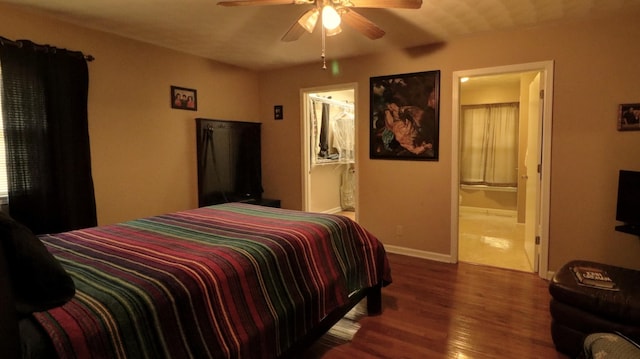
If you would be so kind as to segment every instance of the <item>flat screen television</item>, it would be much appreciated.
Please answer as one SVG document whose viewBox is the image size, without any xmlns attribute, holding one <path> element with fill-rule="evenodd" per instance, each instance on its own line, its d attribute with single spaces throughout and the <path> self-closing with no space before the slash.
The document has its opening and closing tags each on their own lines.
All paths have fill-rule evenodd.
<svg viewBox="0 0 640 359">
<path fill-rule="evenodd" d="M 197 118 L 196 123 L 198 174 L 198 198 L 200 207 L 210 205 L 228 202 L 246 202 L 260 200 L 262 196 L 261 159 L 260 123 Z"/>
<path fill-rule="evenodd" d="M 620 170 L 619 176 L 616 215 L 616 220 L 624 223 L 628 227 L 636 227 L 640 228 L 640 171 Z"/>
</svg>

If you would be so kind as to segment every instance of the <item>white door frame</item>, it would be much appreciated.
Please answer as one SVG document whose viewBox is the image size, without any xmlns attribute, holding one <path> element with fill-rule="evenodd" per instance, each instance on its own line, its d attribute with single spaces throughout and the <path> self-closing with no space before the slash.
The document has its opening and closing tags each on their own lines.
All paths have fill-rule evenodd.
<svg viewBox="0 0 640 359">
<path fill-rule="evenodd" d="M 358 193 L 358 152 L 357 119 L 358 113 L 357 102 L 358 94 L 357 83 L 348 83 L 344 84 L 339 84 L 300 89 L 300 109 L 301 129 L 302 173 L 301 177 L 302 185 L 302 211 L 309 211 L 310 203 L 310 182 L 309 178 L 311 170 L 310 137 L 310 124 L 306 121 L 308 112 L 308 105 L 307 98 L 310 93 L 352 90 L 354 91 L 354 116 L 356 120 L 354 123 L 356 135 L 354 137 L 354 165 L 356 181 L 355 201 L 356 215 L 357 218 L 357 209 L 359 204 Z"/>
<path fill-rule="evenodd" d="M 458 260 L 458 250 L 459 230 L 458 226 L 459 210 L 459 151 L 460 79 L 464 77 L 495 75 L 508 73 L 540 71 L 542 75 L 544 95 L 543 100 L 544 106 L 542 124 L 542 129 L 540 206 L 539 231 L 540 240 L 539 249 L 539 267 L 538 275 L 543 278 L 548 279 L 549 224 L 550 190 L 551 148 L 551 144 L 553 84 L 553 73 L 554 65 L 553 61 L 544 61 L 531 63 L 467 70 L 453 72 L 452 117 L 452 136 L 451 207 L 451 258 L 455 264 Z"/>
</svg>

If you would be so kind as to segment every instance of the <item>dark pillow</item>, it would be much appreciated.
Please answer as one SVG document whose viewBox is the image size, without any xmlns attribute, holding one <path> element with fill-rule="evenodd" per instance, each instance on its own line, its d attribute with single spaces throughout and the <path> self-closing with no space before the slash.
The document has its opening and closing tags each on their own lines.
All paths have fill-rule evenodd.
<svg viewBox="0 0 640 359">
<path fill-rule="evenodd" d="M 48 251 L 44 245 L 28 228 L 14 220 L 4 212 L 0 211 L 0 241 L 5 253 L 17 311 L 20 316 L 25 316 L 35 312 L 44 311 L 64 304 L 75 295 L 75 286 L 72 279 L 52 254 Z"/>
</svg>

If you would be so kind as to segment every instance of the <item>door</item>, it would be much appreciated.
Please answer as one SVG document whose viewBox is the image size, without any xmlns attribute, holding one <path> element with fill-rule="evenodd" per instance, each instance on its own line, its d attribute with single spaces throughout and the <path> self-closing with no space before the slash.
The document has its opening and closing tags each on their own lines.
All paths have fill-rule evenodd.
<svg viewBox="0 0 640 359">
<path fill-rule="evenodd" d="M 540 217 L 540 210 L 539 191 L 541 187 L 540 176 L 538 172 L 538 166 L 542 161 L 540 148 L 542 136 L 542 100 L 540 94 L 540 76 L 539 72 L 529 85 L 527 148 L 525 158 L 526 175 L 522 176 L 525 183 L 526 210 L 525 217 L 525 241 L 524 246 L 526 255 L 530 265 L 534 272 L 538 272 L 538 248 L 536 244 L 536 239 L 539 234 L 539 229 L 538 220 Z"/>
</svg>

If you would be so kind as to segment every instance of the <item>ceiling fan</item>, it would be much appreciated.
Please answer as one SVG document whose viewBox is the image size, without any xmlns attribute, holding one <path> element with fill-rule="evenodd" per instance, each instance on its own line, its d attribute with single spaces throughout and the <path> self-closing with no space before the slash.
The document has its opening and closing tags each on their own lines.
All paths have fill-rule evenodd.
<svg viewBox="0 0 640 359">
<path fill-rule="evenodd" d="M 285 5 L 289 4 L 304 5 L 313 5 L 313 8 L 303 13 L 282 37 L 282 41 L 294 41 L 300 38 L 305 32 L 312 33 L 320 17 L 323 27 L 323 37 L 335 35 L 341 32 L 340 23 L 342 21 L 370 39 L 377 39 L 385 36 L 385 31 L 369 20 L 354 10 L 354 8 L 391 8 L 420 9 L 423 0 L 225 0 L 218 2 L 218 5 L 225 6 L 275 5 Z"/>
</svg>

